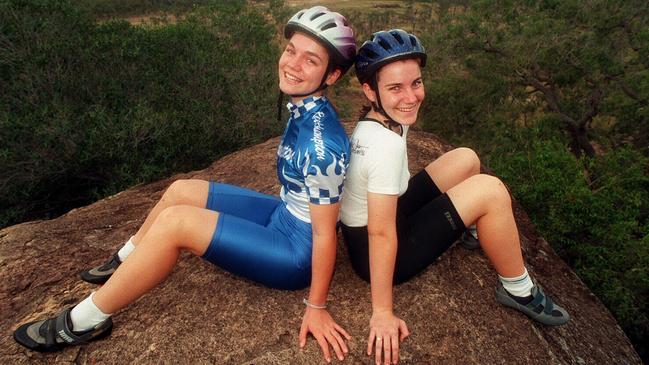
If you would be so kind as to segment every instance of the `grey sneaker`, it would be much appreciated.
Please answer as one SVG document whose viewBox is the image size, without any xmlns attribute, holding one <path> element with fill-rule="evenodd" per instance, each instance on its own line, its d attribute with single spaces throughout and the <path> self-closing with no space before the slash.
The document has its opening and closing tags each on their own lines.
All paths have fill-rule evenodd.
<svg viewBox="0 0 649 365">
<path fill-rule="evenodd" d="M 554 303 L 542 290 L 540 286 L 536 285 L 532 288 L 531 294 L 533 298 L 531 302 L 526 305 L 518 303 L 506 290 L 499 281 L 496 287 L 495 296 L 497 301 L 504 305 L 518 310 L 533 319 L 543 324 L 553 326 L 565 324 L 569 321 L 569 315 L 566 310 Z"/>
<path fill-rule="evenodd" d="M 87 282 L 94 284 L 104 284 L 112 275 L 122 262 L 119 257 L 117 252 L 115 252 L 106 263 L 97 267 L 81 272 L 80 275 L 81 279 Z"/>
<path fill-rule="evenodd" d="M 468 250 L 474 250 L 478 248 L 480 248 L 480 243 L 478 239 L 468 230 L 464 231 L 466 232 L 463 232 L 459 240 L 462 246 L 463 247 Z"/>
<path fill-rule="evenodd" d="M 72 308 L 68 308 L 55 317 L 48 319 L 36 321 L 24 324 L 15 331 L 13 336 L 16 342 L 29 349 L 40 352 L 49 352 L 58 351 L 67 346 L 86 344 L 88 342 L 101 339 L 111 334 L 113 324 L 111 318 L 108 318 L 87 331 L 79 332 L 72 331 L 72 323 L 70 317 L 70 313 Z"/>
</svg>

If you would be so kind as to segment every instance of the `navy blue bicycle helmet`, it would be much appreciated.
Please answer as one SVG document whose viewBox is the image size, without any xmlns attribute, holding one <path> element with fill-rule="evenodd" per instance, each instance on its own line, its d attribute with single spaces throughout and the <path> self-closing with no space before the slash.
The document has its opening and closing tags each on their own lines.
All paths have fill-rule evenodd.
<svg viewBox="0 0 649 365">
<path fill-rule="evenodd" d="M 407 59 L 419 59 L 421 68 L 425 66 L 427 56 L 424 48 L 418 38 L 414 35 L 400 29 L 392 29 L 394 30 L 376 32 L 372 36 L 372 38 L 364 43 L 359 50 L 355 63 L 355 68 L 356 74 L 361 84 L 370 81 L 378 70 L 385 65 L 398 60 Z"/>
<path fill-rule="evenodd" d="M 392 29 L 394 30 L 376 32 L 372 35 L 371 39 L 365 42 L 358 51 L 355 63 L 355 69 L 357 77 L 361 84 L 368 83 L 372 89 L 376 92 L 377 97 L 377 101 L 371 103 L 374 110 L 387 118 L 388 125 L 398 122 L 393 119 L 383 108 L 377 82 L 376 74 L 380 68 L 395 61 L 407 59 L 419 59 L 421 68 L 425 66 L 427 56 L 424 48 L 418 38 L 414 35 L 400 29 Z"/>
</svg>

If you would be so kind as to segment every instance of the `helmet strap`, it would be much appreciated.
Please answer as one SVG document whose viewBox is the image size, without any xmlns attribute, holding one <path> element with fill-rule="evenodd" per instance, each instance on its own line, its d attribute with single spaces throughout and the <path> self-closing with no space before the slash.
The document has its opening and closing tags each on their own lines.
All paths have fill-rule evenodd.
<svg viewBox="0 0 649 365">
<path fill-rule="evenodd" d="M 381 122 L 386 128 L 393 131 L 398 134 L 402 136 L 403 134 L 403 129 L 402 125 L 393 119 L 383 108 L 380 97 L 376 75 L 374 75 L 370 81 L 370 85 L 372 89 L 375 93 L 377 98 L 376 102 L 371 102 L 371 106 L 374 111 L 386 118 L 385 120 Z M 398 129 L 399 131 L 398 133 L 393 129 Z"/>
<path fill-rule="evenodd" d="M 384 116 L 389 127 L 392 123 L 396 124 L 400 124 L 394 120 L 384 109 L 381 102 L 380 94 L 378 86 L 378 83 L 376 79 L 376 74 L 374 74 L 370 81 L 370 85 L 376 95 L 376 102 L 371 102 L 372 108 L 379 114 Z"/>
</svg>

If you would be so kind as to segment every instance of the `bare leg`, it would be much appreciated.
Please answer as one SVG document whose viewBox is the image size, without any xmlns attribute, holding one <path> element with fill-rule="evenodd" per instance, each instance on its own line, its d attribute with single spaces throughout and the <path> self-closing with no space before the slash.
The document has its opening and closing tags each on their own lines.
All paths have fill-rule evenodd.
<svg viewBox="0 0 649 365">
<path fill-rule="evenodd" d="M 162 210 L 148 230 L 137 247 L 125 262 L 121 264 L 109 280 L 95 293 L 93 300 L 96 306 L 104 313 L 114 313 L 134 301 L 164 280 L 174 267 L 181 250 L 187 250 L 196 255 L 203 255 L 210 242 L 217 223 L 218 213 L 206 209 L 190 206 L 178 205 Z"/>
<path fill-rule="evenodd" d="M 150 212 L 141 227 L 132 239 L 133 244 L 137 246 L 142 240 L 145 235 L 153 224 L 160 213 L 165 209 L 172 206 L 181 205 L 187 205 L 202 208 L 206 206 L 208 196 L 209 182 L 204 180 L 193 179 L 189 180 L 176 180 L 166 190 L 162 197 Z"/>
<path fill-rule="evenodd" d="M 453 187 L 447 192 L 466 227 L 476 222 L 481 244 L 483 250 L 494 266 L 499 275 L 503 277 L 514 277 L 522 275 L 525 271 L 520 245 L 520 240 L 513 214 L 509 192 L 501 181 L 497 177 L 482 174 L 473 176 Z"/>
<path fill-rule="evenodd" d="M 453 187 L 470 177 L 480 173 L 480 160 L 476 153 L 471 149 L 461 147 L 448 152 L 444 154 L 424 168 L 443 194 Z"/>
</svg>

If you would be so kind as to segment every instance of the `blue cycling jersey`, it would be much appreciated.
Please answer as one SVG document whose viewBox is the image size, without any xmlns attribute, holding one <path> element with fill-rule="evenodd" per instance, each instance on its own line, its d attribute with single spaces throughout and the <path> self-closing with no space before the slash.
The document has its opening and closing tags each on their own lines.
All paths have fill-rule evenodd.
<svg viewBox="0 0 649 365">
<path fill-rule="evenodd" d="M 350 148 L 348 137 L 340 124 L 335 110 L 326 97 L 310 97 L 294 104 L 290 102 L 287 106 L 291 114 L 278 149 L 277 172 L 281 187 L 281 199 L 286 203 L 288 211 L 301 220 L 310 223 L 309 204 L 332 204 L 338 202 L 342 193 L 344 176 L 349 162 Z"/>
<path fill-rule="evenodd" d="M 312 242 L 312 228 L 310 223 L 309 204 L 332 204 L 339 201 L 342 191 L 342 185 L 350 153 L 350 145 L 344 130 L 339 122 L 335 111 L 327 99 L 310 97 L 299 103 L 288 105 L 291 114 L 278 151 L 277 173 L 282 187 L 281 200 L 276 197 L 229 185 L 211 182 L 206 205 L 207 209 L 219 212 L 218 222 L 211 241 L 203 257 L 209 261 L 231 272 L 248 278 L 273 288 L 288 289 L 301 289 L 309 285 L 311 276 Z"/>
</svg>

